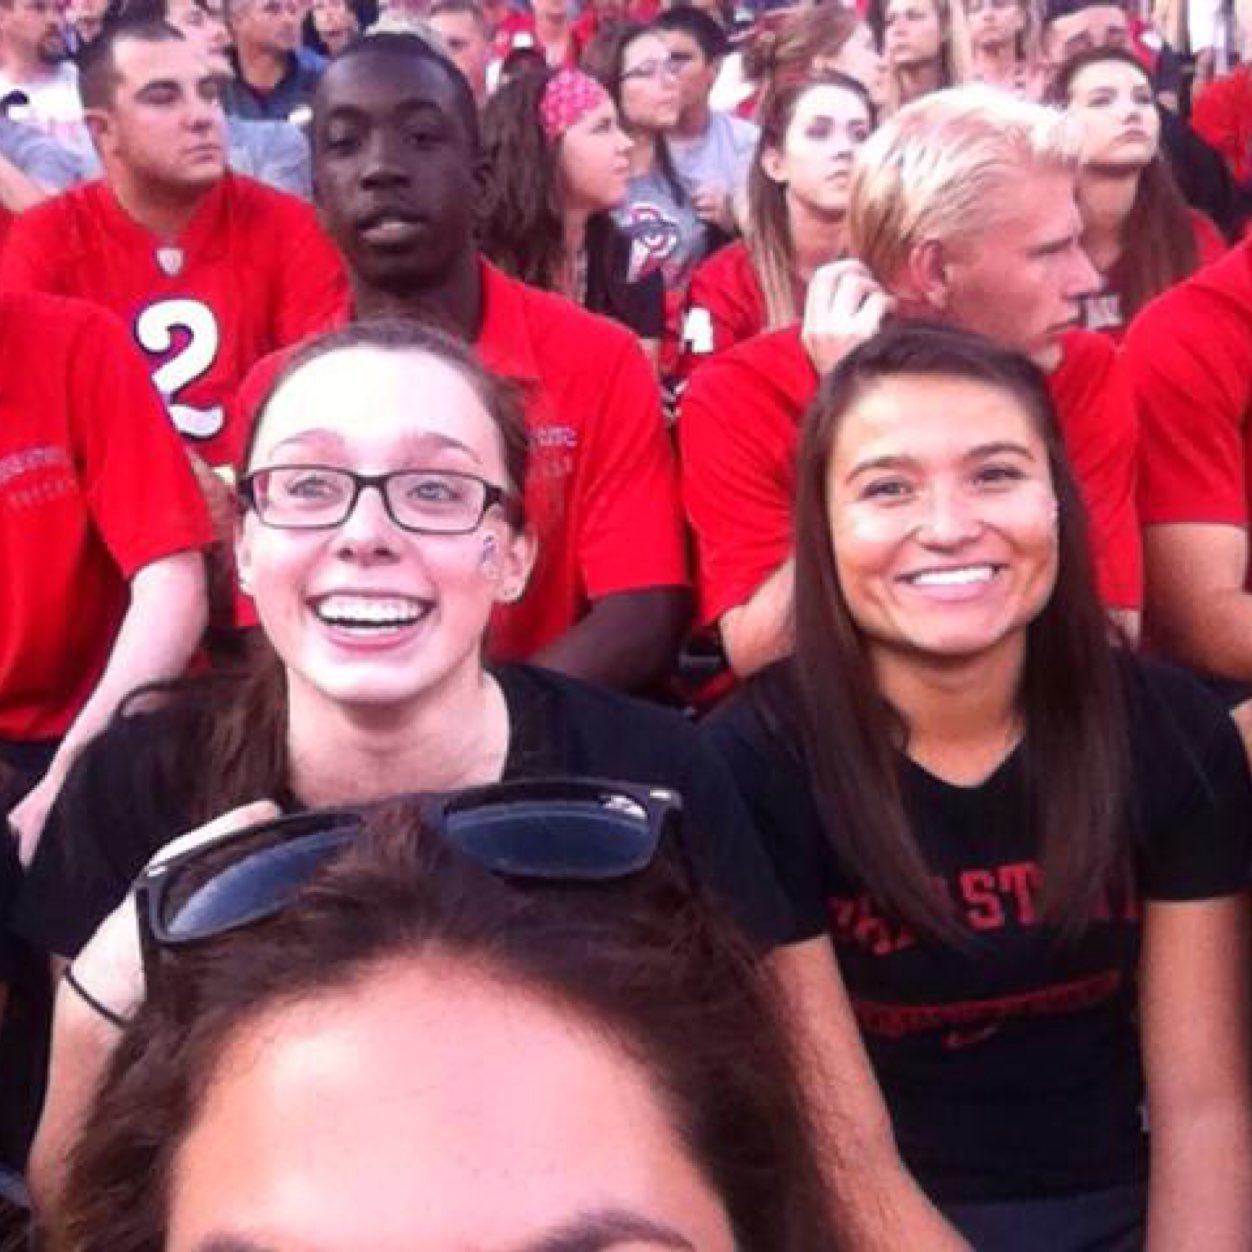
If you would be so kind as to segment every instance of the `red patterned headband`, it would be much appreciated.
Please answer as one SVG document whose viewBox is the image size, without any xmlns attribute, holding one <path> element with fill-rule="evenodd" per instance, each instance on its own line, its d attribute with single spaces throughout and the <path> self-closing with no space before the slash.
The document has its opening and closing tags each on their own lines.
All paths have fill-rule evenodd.
<svg viewBox="0 0 1252 1252">
<path fill-rule="evenodd" d="M 589 112 L 608 99 L 608 94 L 602 85 L 581 71 L 561 68 L 548 82 L 539 101 L 539 122 L 549 141 L 555 141 Z"/>
</svg>

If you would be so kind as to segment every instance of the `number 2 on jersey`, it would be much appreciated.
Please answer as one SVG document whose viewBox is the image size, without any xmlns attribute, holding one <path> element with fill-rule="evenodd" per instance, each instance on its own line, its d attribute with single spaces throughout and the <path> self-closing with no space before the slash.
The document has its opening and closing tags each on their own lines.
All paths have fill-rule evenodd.
<svg viewBox="0 0 1252 1252">
<path fill-rule="evenodd" d="M 200 301 L 182 298 L 175 298 L 154 303 L 142 311 L 135 323 L 136 339 L 146 352 L 156 354 L 168 352 L 174 343 L 175 330 L 184 330 L 188 337 L 181 349 L 157 368 L 152 375 L 153 382 L 164 398 L 173 424 L 186 437 L 204 440 L 218 435 L 224 427 L 224 410 L 222 405 L 199 408 L 179 402 L 178 393 L 204 375 L 213 365 L 220 343 L 220 334 L 213 311 Z"/>
</svg>

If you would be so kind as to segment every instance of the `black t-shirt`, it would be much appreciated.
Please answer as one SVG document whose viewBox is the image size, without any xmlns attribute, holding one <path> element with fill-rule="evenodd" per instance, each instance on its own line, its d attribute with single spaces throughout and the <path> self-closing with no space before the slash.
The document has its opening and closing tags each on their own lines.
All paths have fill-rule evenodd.
<svg viewBox="0 0 1252 1252">
<path fill-rule="evenodd" d="M 587 285 L 584 303 L 588 310 L 612 318 L 625 326 L 641 339 L 660 340 L 665 332 L 665 288 L 662 273 L 658 269 L 633 280 L 629 278 L 632 241 L 616 227 L 608 213 L 591 218 L 586 235 Z"/>
<path fill-rule="evenodd" d="M 1136 898 L 1094 923 L 1076 944 L 1065 946 L 1037 918 L 1039 871 L 1029 825 L 1020 748 L 983 784 L 966 788 L 945 783 L 908 760 L 901 761 L 905 803 L 918 843 L 935 875 L 943 881 L 971 935 L 967 950 L 917 939 L 878 907 L 842 868 L 826 836 L 799 750 L 783 743 L 761 697 L 786 688 L 791 676 L 784 663 L 706 724 L 705 733 L 738 781 L 796 914 L 800 939 L 829 932 L 907 1164 L 933 1198 L 948 1203 L 1072 1194 L 1140 1180 L 1146 1171 L 1146 1143 L 1141 1124 L 1142 1077 L 1135 1017 L 1140 901 L 1205 899 L 1243 890 L 1249 882 L 1252 785 L 1240 739 L 1220 703 L 1188 676 L 1155 664 L 1126 661 L 1133 770 Z"/>
<path fill-rule="evenodd" d="M 767 948 L 785 940 L 795 927 L 790 911 L 726 768 L 681 715 L 536 668 L 518 665 L 496 669 L 510 714 L 510 742 L 504 774 L 507 779 L 548 776 L 591 776 L 670 787 L 683 795 L 687 850 L 699 876 L 761 946 Z M 37 947 L 73 957 L 123 898 L 139 871 L 159 848 L 194 825 L 187 799 L 187 779 L 193 776 L 202 744 L 189 735 L 173 754 L 153 750 L 172 730 L 170 713 L 159 710 L 121 716 L 80 756 L 53 811 L 15 908 L 14 930 Z M 240 795 L 223 797 L 222 811 L 261 797 Z"/>
</svg>

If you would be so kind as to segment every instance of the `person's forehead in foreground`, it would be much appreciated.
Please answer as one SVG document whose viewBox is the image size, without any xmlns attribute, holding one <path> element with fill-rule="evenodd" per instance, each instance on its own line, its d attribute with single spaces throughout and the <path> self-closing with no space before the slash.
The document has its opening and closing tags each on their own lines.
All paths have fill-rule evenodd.
<svg viewBox="0 0 1252 1252">
<path fill-rule="evenodd" d="M 724 1207 L 693 1161 L 646 1072 L 604 1032 L 567 1007 L 460 962 L 436 958 L 393 962 L 345 990 L 272 1009 L 240 1030 L 218 1059 L 198 1118 L 174 1161 L 167 1247 L 175 1252 L 589 1252 L 655 1249 L 732 1252 L 733 1241 Z"/>
</svg>

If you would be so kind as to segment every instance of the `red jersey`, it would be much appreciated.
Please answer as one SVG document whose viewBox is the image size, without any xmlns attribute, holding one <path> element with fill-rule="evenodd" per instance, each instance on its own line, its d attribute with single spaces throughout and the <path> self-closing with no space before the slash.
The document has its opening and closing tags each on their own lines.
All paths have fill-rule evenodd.
<svg viewBox="0 0 1252 1252">
<path fill-rule="evenodd" d="M 1121 341 L 1126 331 L 1126 320 L 1122 305 L 1120 267 L 1116 264 L 1103 275 L 1104 283 L 1100 291 L 1084 296 L 1080 302 L 1080 314 L 1084 329 L 1103 333 L 1116 343 Z M 1213 222 L 1202 212 L 1189 207 L 1188 212 L 1197 254 L 1197 269 L 1204 268 L 1221 258 L 1227 250 L 1226 240 Z"/>
<path fill-rule="evenodd" d="M 818 377 L 804 349 L 798 325 L 757 337 L 697 370 L 682 397 L 679 424 L 684 502 L 697 541 L 700 624 L 711 625 L 730 609 L 744 603 L 791 552 L 796 449 L 801 418 L 817 389 Z M 1076 330 L 1065 335 L 1063 362 L 1049 377 L 1050 394 L 1059 416 L 1066 449 L 1088 509 L 1101 595 L 1112 608 L 1138 608 L 1142 593 L 1141 551 L 1135 504 L 1136 415 L 1129 388 L 1117 364 L 1115 348 L 1100 336 Z"/>
<path fill-rule="evenodd" d="M 1143 522 L 1249 525 L 1249 486 L 1252 482 L 1252 444 L 1247 421 L 1252 403 L 1252 243 L 1244 243 L 1231 250 L 1224 259 L 1154 300 L 1130 325 L 1123 352 L 1138 402 L 1142 426 L 1140 509 Z"/>
<path fill-rule="evenodd" d="M 89 300 L 119 314 L 148 359 L 153 381 L 165 399 L 170 417 L 192 449 L 214 466 L 227 463 L 232 442 L 226 430 L 226 403 L 253 364 L 270 352 L 298 341 L 325 324 L 343 299 L 346 286 L 339 256 L 320 229 L 310 205 L 244 177 L 227 174 L 209 192 L 176 242 L 163 242 L 128 215 L 102 180 L 76 187 L 33 208 L 15 220 L 0 261 L 0 290 L 39 290 Z"/>
<path fill-rule="evenodd" d="M 1242 65 L 1214 81 L 1201 92 L 1192 103 L 1190 122 L 1195 132 L 1222 155 L 1237 183 L 1244 186 L 1252 176 L 1252 67 Z"/>
<path fill-rule="evenodd" d="M 5 611 L 0 616 L 0 739 L 28 740 L 57 738 L 65 732 L 101 676 L 127 607 L 129 579 L 143 566 L 182 551 L 207 547 L 213 538 L 207 510 L 179 440 L 169 426 L 140 356 L 113 317 L 90 304 L 33 294 L 0 294 L 0 567 L 4 572 Z"/>
<path fill-rule="evenodd" d="M 733 346 L 763 332 L 766 318 L 765 300 L 745 241 L 739 240 L 719 249 L 695 269 L 689 286 L 684 324 L 681 372 L 685 377 L 708 360 Z"/>
<path fill-rule="evenodd" d="M 592 314 L 564 298 L 520 283 L 482 262 L 483 316 L 474 348 L 488 369 L 518 382 L 524 390 L 531 451 L 524 493 L 526 515 L 538 538 L 538 557 L 525 595 L 517 604 L 501 606 L 493 622 L 490 651 L 496 660 L 527 658 L 559 637 L 586 612 L 591 601 L 616 592 L 687 585 L 685 539 L 675 463 L 652 372 L 634 337 L 620 325 Z M 279 356 L 264 361 L 249 377 L 239 397 L 241 435 L 284 360 Z"/>
</svg>

